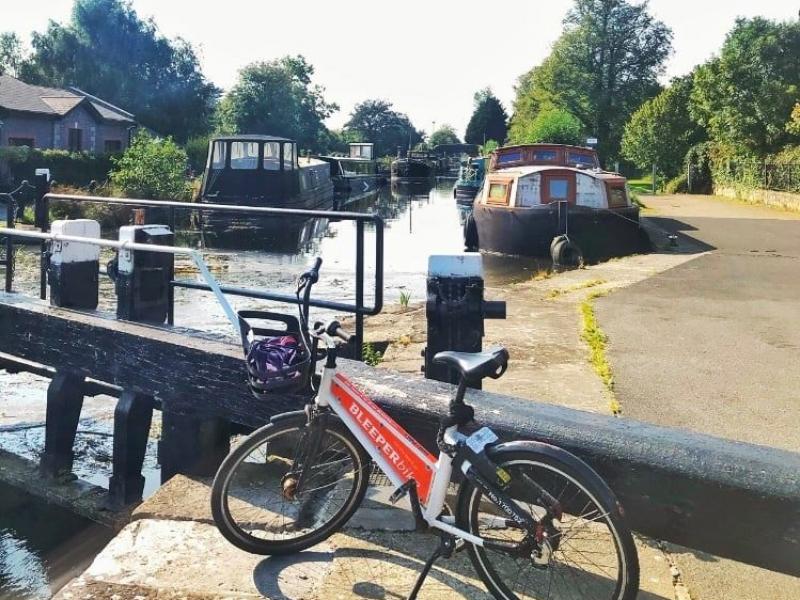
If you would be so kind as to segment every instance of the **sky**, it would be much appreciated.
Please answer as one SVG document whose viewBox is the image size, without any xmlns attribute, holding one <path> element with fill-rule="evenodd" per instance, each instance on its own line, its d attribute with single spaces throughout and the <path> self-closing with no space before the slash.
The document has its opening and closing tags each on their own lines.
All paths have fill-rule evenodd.
<svg viewBox="0 0 800 600">
<path fill-rule="evenodd" d="M 355 104 L 367 98 L 383 98 L 393 103 L 395 109 L 408 114 L 417 128 L 430 132 L 435 125 L 450 124 L 462 135 L 472 111 L 473 93 L 489 85 L 511 113 L 516 78 L 542 61 L 561 32 L 561 23 L 573 0 L 508 0 L 504 3 L 469 0 L 406 0 L 400 1 L 334 0 L 277 1 L 260 0 L 133 0 L 133 6 L 142 17 L 153 17 L 161 32 L 168 37 L 180 36 L 194 44 L 207 77 L 225 90 L 235 83 L 238 70 L 252 61 L 269 60 L 288 54 L 303 54 L 315 68 L 314 81 L 326 89 L 325 97 L 342 108 L 328 120 L 329 127 L 342 127 Z M 686 73 L 718 51 L 737 16 L 761 16 L 783 20 L 798 18 L 799 3 L 789 0 L 650 0 L 650 11 L 674 30 L 673 53 L 668 63 L 665 79 Z M 0 31 L 15 31 L 26 41 L 33 30 L 44 30 L 48 20 L 68 21 L 73 0 L 0 0 Z"/>
</svg>

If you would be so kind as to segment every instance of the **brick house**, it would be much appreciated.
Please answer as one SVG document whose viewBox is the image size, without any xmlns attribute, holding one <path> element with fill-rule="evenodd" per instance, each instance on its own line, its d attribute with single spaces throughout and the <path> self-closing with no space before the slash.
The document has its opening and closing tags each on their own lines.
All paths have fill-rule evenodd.
<svg viewBox="0 0 800 600">
<path fill-rule="evenodd" d="M 27 146 L 44 149 L 58 149 L 96 153 L 119 152 L 127 148 L 131 133 L 137 126 L 134 115 L 76 88 L 60 89 L 30 85 L 8 75 L 0 75 L 0 147 L 11 146 Z"/>
</svg>

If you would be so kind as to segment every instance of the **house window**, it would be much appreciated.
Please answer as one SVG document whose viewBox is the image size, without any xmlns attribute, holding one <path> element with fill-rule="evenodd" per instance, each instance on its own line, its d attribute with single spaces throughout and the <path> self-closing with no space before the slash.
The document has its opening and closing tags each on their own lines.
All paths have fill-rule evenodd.
<svg viewBox="0 0 800 600">
<path fill-rule="evenodd" d="M 78 152 L 82 151 L 83 147 L 82 142 L 82 129 L 70 128 L 68 134 L 68 150 L 71 152 Z"/>
<path fill-rule="evenodd" d="M 10 137 L 8 139 L 8 146 L 27 146 L 33 148 L 35 143 L 34 138 Z"/>
<path fill-rule="evenodd" d="M 120 153 L 122 150 L 122 140 L 105 140 L 104 145 L 104 149 L 106 153 Z"/>
</svg>

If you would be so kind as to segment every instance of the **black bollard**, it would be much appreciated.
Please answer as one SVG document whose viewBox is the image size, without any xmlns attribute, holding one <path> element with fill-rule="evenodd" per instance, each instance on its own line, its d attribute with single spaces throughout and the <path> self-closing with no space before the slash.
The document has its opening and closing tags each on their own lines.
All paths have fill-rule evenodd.
<svg viewBox="0 0 800 600">
<path fill-rule="evenodd" d="M 100 246 L 75 242 L 56 241 L 51 244 L 49 256 L 48 278 L 50 290 L 50 302 L 52 306 L 90 310 L 96 309 L 98 304 L 99 266 Z M 100 238 L 100 224 L 96 221 L 85 219 L 61 220 L 52 223 L 52 233 L 79 237 Z"/>
<path fill-rule="evenodd" d="M 484 332 L 484 319 L 493 318 L 504 319 L 506 314 L 505 302 L 484 300 L 484 284 L 481 255 L 477 253 L 466 253 L 458 255 L 430 256 L 429 260 L 426 313 L 427 321 L 427 346 L 423 353 L 424 359 L 424 370 L 426 378 L 445 382 L 458 383 L 458 374 L 446 366 L 434 364 L 432 359 L 438 352 L 449 350 L 468 352 L 481 352 Z M 480 390 L 480 382 L 472 386 Z"/>
<path fill-rule="evenodd" d="M 117 317 L 126 320 L 159 324 L 165 323 L 169 314 L 170 288 L 174 270 L 174 255 L 162 253 L 122 250 L 118 256 L 116 267 L 110 265 L 109 273 L 115 281 L 117 297 Z M 166 225 L 135 225 L 120 228 L 119 240 L 146 244 L 165 245 L 173 245 L 174 235 Z"/>
</svg>

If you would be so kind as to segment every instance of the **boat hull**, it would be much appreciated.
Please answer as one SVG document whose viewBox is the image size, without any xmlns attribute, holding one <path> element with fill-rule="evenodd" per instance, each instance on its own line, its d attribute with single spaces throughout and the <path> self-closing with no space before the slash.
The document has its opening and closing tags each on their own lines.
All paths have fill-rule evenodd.
<svg viewBox="0 0 800 600">
<path fill-rule="evenodd" d="M 531 208 L 494 207 L 476 203 L 473 210 L 473 218 L 479 250 L 514 255 L 542 257 L 550 255 L 550 245 L 554 237 L 567 233 L 571 241 L 579 246 L 585 261 L 594 262 L 614 257 L 649 251 L 650 247 L 649 238 L 639 224 L 639 208 L 633 207 L 613 210 L 570 207 L 567 215 L 560 211 L 557 205 Z"/>
<path fill-rule="evenodd" d="M 427 162 L 411 160 L 399 160 L 392 163 L 391 170 L 391 175 L 392 179 L 412 180 L 419 180 L 419 181 L 431 179 L 435 178 L 435 172 L 433 166 Z"/>
</svg>

